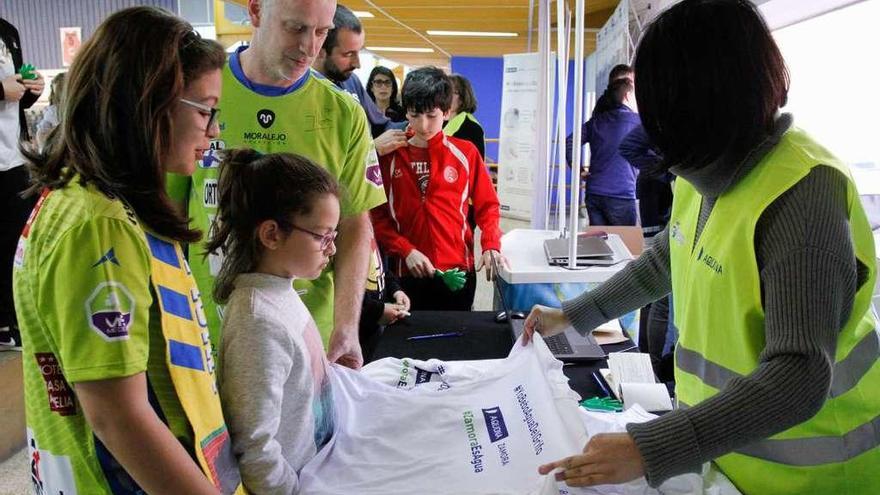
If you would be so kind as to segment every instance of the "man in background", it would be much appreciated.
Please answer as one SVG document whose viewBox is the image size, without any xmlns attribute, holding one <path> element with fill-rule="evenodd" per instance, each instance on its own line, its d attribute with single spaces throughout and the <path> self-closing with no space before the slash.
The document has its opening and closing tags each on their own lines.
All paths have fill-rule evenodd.
<svg viewBox="0 0 880 495">
<path fill-rule="evenodd" d="M 353 96 L 362 107 L 368 118 L 378 154 L 383 156 L 400 147 L 406 145 L 406 139 L 403 130 L 398 128 L 379 109 L 368 95 L 361 81 L 354 71 L 360 68 L 359 52 L 363 49 L 365 42 L 365 32 L 361 23 L 351 10 L 343 5 L 337 5 L 333 20 L 334 27 L 329 31 L 321 49 L 314 61 L 313 68 L 340 88 Z"/>
</svg>

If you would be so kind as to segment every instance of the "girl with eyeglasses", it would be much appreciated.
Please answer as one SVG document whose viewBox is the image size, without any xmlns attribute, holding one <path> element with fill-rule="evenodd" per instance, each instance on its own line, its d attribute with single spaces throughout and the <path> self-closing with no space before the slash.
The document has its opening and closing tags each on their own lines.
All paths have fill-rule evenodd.
<svg viewBox="0 0 880 495">
<path fill-rule="evenodd" d="M 19 241 L 14 270 L 14 297 L 21 322 L 28 439 L 34 492 L 44 493 L 134 494 L 143 493 L 229 494 L 242 492 L 237 462 L 233 456 L 217 390 L 208 334 L 199 294 L 179 244 L 199 240 L 201 233 L 188 227 L 188 219 L 174 208 L 165 191 L 165 173 L 192 174 L 195 162 L 219 131 L 210 119 L 220 95 L 224 50 L 217 42 L 201 39 L 188 23 L 165 10 L 139 6 L 114 13 L 101 24 L 79 52 L 68 74 L 60 126 L 54 129 L 42 154 L 28 154 L 34 184 L 29 192 L 40 195 Z"/>
<path fill-rule="evenodd" d="M 298 493 L 298 472 L 332 436 L 334 416 L 326 355 L 316 324 L 292 284 L 296 278 L 317 279 L 336 252 L 335 241 L 340 214 L 338 183 L 323 169 L 304 157 L 284 153 L 263 155 L 253 150 L 234 150 L 226 153 L 218 184 L 218 213 L 207 248 L 210 253 L 223 253 L 224 259 L 214 286 L 214 299 L 225 306 L 219 357 L 219 385 L 232 436 L 233 451 L 240 462 L 244 486 L 252 493 Z"/>
</svg>

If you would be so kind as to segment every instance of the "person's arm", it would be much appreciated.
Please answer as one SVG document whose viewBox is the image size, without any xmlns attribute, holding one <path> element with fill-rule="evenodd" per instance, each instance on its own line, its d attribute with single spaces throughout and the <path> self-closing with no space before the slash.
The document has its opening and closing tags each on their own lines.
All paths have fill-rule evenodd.
<svg viewBox="0 0 880 495">
<path fill-rule="evenodd" d="M 137 483 L 148 493 L 218 494 L 219 492 L 208 479 L 164 423 L 158 417 L 149 402 L 145 372 L 128 377 L 75 383 L 74 388 L 85 417 L 95 434 Z"/>
<path fill-rule="evenodd" d="M 653 238 L 651 244 L 639 257 L 594 290 L 586 292 L 575 298 L 562 302 L 562 309 L 565 316 L 578 331 L 585 334 L 601 324 L 630 312 L 667 295 L 671 290 L 671 281 L 669 267 L 669 250 L 668 229 L 664 229 Z"/>
<path fill-rule="evenodd" d="M 45 80 L 40 72 L 35 72 L 37 78 L 30 80 L 22 80 L 22 85 L 24 85 L 27 90 L 22 97 L 19 103 L 21 109 L 28 109 L 38 100 L 44 89 L 45 85 Z"/>
<path fill-rule="evenodd" d="M 644 459 L 648 482 L 654 487 L 672 475 L 698 470 L 702 463 L 758 440 L 766 438 L 811 418 L 821 407 L 827 397 L 835 355 L 837 334 L 849 318 L 858 282 L 858 270 L 851 243 L 846 208 L 846 185 L 842 174 L 828 167 L 817 167 L 809 175 L 770 206 L 759 221 L 755 240 L 765 312 L 765 345 L 758 368 L 748 376 L 732 379 L 717 396 L 688 409 L 674 411 L 648 423 L 627 425 Z"/>
<path fill-rule="evenodd" d="M 311 431 L 312 415 L 304 414 L 300 417 L 281 417 L 286 382 L 294 371 L 294 344 L 288 326 L 294 322 L 283 322 L 251 313 L 262 311 L 260 301 L 231 300 L 227 310 L 223 328 L 219 384 L 224 413 L 229 429 L 235 454 L 238 460 L 244 486 L 252 493 L 295 493 L 298 487 L 298 471 L 284 457 L 284 449 L 277 439 L 280 431 L 284 431 L 288 440 L 295 439 L 288 449 L 295 449 Z M 302 404 L 302 412 L 310 409 L 311 404 Z"/>
<path fill-rule="evenodd" d="M 369 223 L 369 210 L 386 202 L 378 158 L 363 112 L 351 106 L 351 138 L 338 179 L 345 193 L 341 201 L 342 219 L 338 228 L 337 251 L 334 263 L 334 327 L 329 339 L 328 360 L 353 368 L 359 368 L 363 362 L 358 336 L 359 317 L 369 263 L 372 233 Z"/>
<path fill-rule="evenodd" d="M 479 154 L 473 154 L 470 166 L 473 175 L 471 185 L 471 197 L 473 204 L 475 221 L 481 230 L 481 236 L 480 243 L 483 251 L 491 250 L 500 251 L 501 246 L 500 211 L 500 203 L 487 168 Z"/>
<path fill-rule="evenodd" d="M 376 207 L 371 210 L 370 215 L 374 230 L 376 239 L 383 252 L 400 259 L 404 259 L 416 248 L 411 242 L 397 231 L 393 221 L 389 210 L 392 206 L 390 202 Z"/>
<path fill-rule="evenodd" d="M 329 341 L 328 358 L 330 362 L 338 362 L 348 367 L 356 369 L 362 367 L 363 361 L 359 341 L 359 313 L 368 270 L 372 233 L 368 212 L 363 212 L 343 218 L 338 227 L 337 252 L 334 265 L 336 285 L 334 295 L 334 328 Z"/>
<path fill-rule="evenodd" d="M 475 131 L 475 144 L 482 160 L 485 161 L 485 136 L 483 128 L 478 124 L 474 123 Z"/>
<path fill-rule="evenodd" d="M 362 324 L 374 325 L 379 321 L 383 314 L 385 307 L 385 302 L 374 297 L 376 293 L 368 291 L 364 295 L 362 303 L 360 322 Z"/>
<path fill-rule="evenodd" d="M 374 101 L 370 98 L 358 76 L 352 73 L 349 78 L 342 83 L 344 88 L 357 95 L 357 98 L 366 115 L 369 122 L 372 137 L 377 137 L 389 129 L 390 120 L 376 105 Z"/>
<path fill-rule="evenodd" d="M 573 147 L 573 139 L 574 133 L 571 134 L 566 137 L 566 161 L 569 166 L 572 167 Z M 582 146 L 588 143 L 590 139 L 590 120 L 582 124 L 581 146 Z M 583 164 L 584 161 L 584 156 L 582 153 L 581 158 Z"/>
<path fill-rule="evenodd" d="M 642 125 L 639 125 L 628 133 L 619 146 L 619 154 L 633 166 L 642 172 L 651 171 L 657 167 L 662 160 L 662 156 L 657 152 Z"/>
</svg>

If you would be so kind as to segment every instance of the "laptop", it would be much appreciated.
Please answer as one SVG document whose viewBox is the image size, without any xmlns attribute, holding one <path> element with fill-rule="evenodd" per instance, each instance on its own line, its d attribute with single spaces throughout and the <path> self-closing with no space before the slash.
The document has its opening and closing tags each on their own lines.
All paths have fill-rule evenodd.
<svg viewBox="0 0 880 495">
<path fill-rule="evenodd" d="M 578 236 L 576 250 L 576 256 L 578 260 L 594 258 L 611 258 L 614 254 L 613 250 L 604 238 L 597 236 Z M 544 248 L 548 261 L 554 262 L 558 262 L 562 261 L 567 262 L 569 257 L 569 239 L 561 238 L 556 239 L 549 239 L 544 241 Z"/>
<path fill-rule="evenodd" d="M 544 337 L 545 342 L 555 358 L 565 362 L 592 361 L 605 359 L 607 355 L 589 331 L 584 337 L 570 325 L 564 332 L 551 337 Z M 496 275 L 494 286 L 502 307 L 508 317 L 513 339 L 515 343 L 524 331 L 525 318 L 510 318 L 511 309 L 507 304 Z M 497 264 L 493 257 L 493 267 L 498 274 Z"/>
</svg>

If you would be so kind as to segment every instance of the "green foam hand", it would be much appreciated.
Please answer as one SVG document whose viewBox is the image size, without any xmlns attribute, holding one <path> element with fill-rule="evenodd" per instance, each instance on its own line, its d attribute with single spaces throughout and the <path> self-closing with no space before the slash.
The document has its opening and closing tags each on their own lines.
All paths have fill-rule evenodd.
<svg viewBox="0 0 880 495">
<path fill-rule="evenodd" d="M 621 402 L 612 398 L 606 398 L 594 397 L 580 402 L 581 407 L 591 411 L 602 412 L 619 412 L 623 410 L 623 406 Z"/>
<path fill-rule="evenodd" d="M 445 271 L 435 270 L 435 274 L 440 277 L 444 284 L 453 292 L 460 290 L 464 287 L 466 280 L 466 273 L 457 268 L 453 268 Z"/>
<path fill-rule="evenodd" d="M 21 75 L 23 80 L 33 80 L 37 79 L 36 69 L 33 65 L 29 64 L 23 64 L 19 70 L 19 74 Z"/>
</svg>

